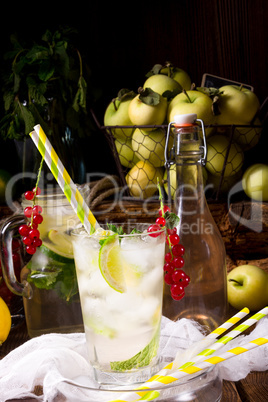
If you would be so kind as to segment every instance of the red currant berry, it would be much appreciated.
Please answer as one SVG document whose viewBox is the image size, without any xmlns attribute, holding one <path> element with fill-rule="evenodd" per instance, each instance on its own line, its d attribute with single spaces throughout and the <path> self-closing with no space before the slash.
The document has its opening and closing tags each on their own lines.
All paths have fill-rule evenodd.
<svg viewBox="0 0 268 402">
<path fill-rule="evenodd" d="M 186 274 L 185 275 L 184 271 L 180 271 L 184 274 L 184 276 L 181 281 L 180 283 L 183 287 L 187 287 L 189 285 L 190 281 L 190 277 Z"/>
<path fill-rule="evenodd" d="M 161 234 L 159 232 L 157 233 L 153 233 L 158 231 L 162 228 L 157 224 L 153 224 L 149 226 L 147 230 L 147 231 L 151 237 L 157 237 Z"/>
<path fill-rule="evenodd" d="M 32 207 L 26 207 L 24 210 L 24 215 L 29 218 L 31 217 L 33 209 Z"/>
<path fill-rule="evenodd" d="M 172 245 L 177 245 L 179 243 L 180 239 L 180 238 L 177 234 L 173 234 L 169 236 L 170 241 Z"/>
<path fill-rule="evenodd" d="M 166 262 L 170 262 L 172 259 L 173 258 L 171 253 L 169 251 L 165 256 L 165 260 Z"/>
<path fill-rule="evenodd" d="M 170 212 L 170 208 L 166 205 L 163 206 L 163 211 L 161 207 L 158 212 L 159 212 L 159 216 L 161 217 L 165 215 L 164 214 L 167 212 Z"/>
<path fill-rule="evenodd" d="M 29 237 L 32 239 L 38 238 L 40 237 L 40 233 L 38 229 L 31 229 L 29 232 Z"/>
<path fill-rule="evenodd" d="M 38 214 L 40 215 L 34 215 L 33 218 L 33 222 L 37 225 L 42 223 L 43 222 L 43 218 L 42 215 Z"/>
<path fill-rule="evenodd" d="M 185 273 L 181 270 L 175 270 L 173 274 L 172 273 L 172 278 L 175 283 L 180 283 L 182 285 L 181 281 L 184 279 L 185 275 Z"/>
<path fill-rule="evenodd" d="M 23 236 L 27 236 L 29 232 L 30 229 L 29 228 L 27 225 L 21 225 L 18 230 L 20 235 Z"/>
<path fill-rule="evenodd" d="M 24 236 L 22 240 L 25 245 L 28 246 L 32 244 L 32 239 L 30 237 L 26 236 Z"/>
<path fill-rule="evenodd" d="M 167 231 L 169 235 L 176 234 L 177 232 L 177 228 L 176 227 L 172 229 L 168 229 Z"/>
<path fill-rule="evenodd" d="M 172 298 L 177 301 L 181 300 L 185 295 L 185 292 L 183 292 L 183 293 L 179 295 L 171 294 Z"/>
<path fill-rule="evenodd" d="M 33 215 L 37 215 L 42 213 L 42 207 L 38 205 L 36 205 L 32 208 L 33 210 Z"/>
<path fill-rule="evenodd" d="M 180 256 L 184 255 L 185 249 L 183 245 L 177 244 L 172 247 L 172 252 L 174 256 Z"/>
<path fill-rule="evenodd" d="M 37 229 L 38 225 L 38 224 L 30 222 L 28 225 L 30 231 L 30 229 Z"/>
<path fill-rule="evenodd" d="M 36 247 L 40 247 L 42 244 L 42 240 L 39 238 L 34 238 L 32 242 L 32 246 Z"/>
<path fill-rule="evenodd" d="M 166 284 L 171 285 L 175 284 L 174 283 L 172 278 L 172 274 L 170 273 L 166 273 L 164 276 L 164 280 Z"/>
<path fill-rule="evenodd" d="M 182 257 L 176 257 L 174 260 L 174 266 L 177 268 L 182 268 L 184 265 L 184 261 Z"/>
<path fill-rule="evenodd" d="M 31 191 L 26 191 L 24 195 L 26 200 L 32 200 L 34 197 L 34 193 Z"/>
<path fill-rule="evenodd" d="M 165 226 L 166 222 L 165 218 L 161 217 L 158 217 L 156 220 L 156 224 L 158 224 L 162 226 Z"/>
<path fill-rule="evenodd" d="M 35 187 L 35 189 L 34 187 L 32 191 L 37 195 L 40 195 L 41 193 L 41 189 L 39 187 Z"/>
<path fill-rule="evenodd" d="M 165 263 L 163 268 L 165 272 L 166 271 L 171 273 L 173 272 L 175 268 L 173 263 L 172 262 L 169 262 Z"/>
<path fill-rule="evenodd" d="M 171 290 L 170 288 L 172 296 L 174 295 L 177 296 L 185 293 L 184 288 L 184 287 L 178 284 L 175 284 L 171 285 Z"/>
<path fill-rule="evenodd" d="M 36 250 L 36 247 L 32 246 L 33 245 L 30 245 L 26 246 L 26 249 L 27 253 L 32 255 L 35 254 Z"/>
</svg>

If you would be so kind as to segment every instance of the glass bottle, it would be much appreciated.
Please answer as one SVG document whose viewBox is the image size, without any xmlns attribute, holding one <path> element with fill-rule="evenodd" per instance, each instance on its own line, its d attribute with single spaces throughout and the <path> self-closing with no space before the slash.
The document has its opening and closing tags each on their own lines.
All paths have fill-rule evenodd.
<svg viewBox="0 0 268 402">
<path fill-rule="evenodd" d="M 210 331 L 222 324 L 227 317 L 227 297 L 226 260 L 225 247 L 220 233 L 208 207 L 204 191 L 202 169 L 205 164 L 206 156 L 206 149 L 205 132 L 203 122 L 197 119 L 196 114 L 175 116 L 175 122 L 170 123 L 167 136 L 166 155 L 166 166 L 168 170 L 172 164 L 176 163 L 176 173 L 177 187 L 174 197 L 173 209 L 180 219 L 177 229 L 180 238 L 180 242 L 185 248 L 184 259 L 185 263 L 183 269 L 190 278 L 190 284 L 185 289 L 185 297 L 177 302 L 171 298 L 169 286 L 165 285 L 163 314 L 173 320 L 183 318 L 194 319 Z M 169 155 L 167 149 L 170 135 L 174 135 L 173 147 Z"/>
</svg>

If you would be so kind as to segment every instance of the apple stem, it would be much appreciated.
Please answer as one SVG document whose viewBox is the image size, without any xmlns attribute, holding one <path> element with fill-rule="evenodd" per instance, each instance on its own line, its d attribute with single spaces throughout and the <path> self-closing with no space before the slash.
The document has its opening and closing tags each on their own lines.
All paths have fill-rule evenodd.
<svg viewBox="0 0 268 402">
<path fill-rule="evenodd" d="M 116 105 L 116 98 L 112 99 L 113 104 L 116 111 L 118 110 L 117 106 Z"/>
<path fill-rule="evenodd" d="M 235 282 L 237 284 L 241 285 L 243 284 L 239 282 L 234 279 L 230 279 L 227 281 L 231 282 Z"/>
<path fill-rule="evenodd" d="M 239 90 L 240 92 L 243 88 L 243 84 L 241 84 L 239 88 Z"/>
<path fill-rule="evenodd" d="M 190 103 L 192 103 L 192 102 L 186 90 L 184 88 L 182 92 L 187 96 L 187 97 Z"/>
</svg>

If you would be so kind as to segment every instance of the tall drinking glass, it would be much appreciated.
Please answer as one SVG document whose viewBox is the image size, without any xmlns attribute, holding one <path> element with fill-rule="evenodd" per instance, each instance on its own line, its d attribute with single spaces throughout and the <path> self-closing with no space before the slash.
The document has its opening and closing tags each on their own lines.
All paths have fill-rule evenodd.
<svg viewBox="0 0 268 402">
<path fill-rule="evenodd" d="M 73 249 L 80 297 L 88 350 L 89 360 L 92 365 L 95 379 L 102 384 L 109 384 L 114 383 L 121 384 L 142 382 L 151 377 L 158 369 L 158 350 L 162 309 L 163 283 L 163 267 L 165 244 L 165 234 L 163 229 L 150 235 L 147 231 L 148 225 L 141 225 L 132 226 L 129 230 L 123 228 L 125 234 L 118 234 L 110 230 L 98 229 L 90 237 L 82 228 L 72 231 Z"/>
</svg>

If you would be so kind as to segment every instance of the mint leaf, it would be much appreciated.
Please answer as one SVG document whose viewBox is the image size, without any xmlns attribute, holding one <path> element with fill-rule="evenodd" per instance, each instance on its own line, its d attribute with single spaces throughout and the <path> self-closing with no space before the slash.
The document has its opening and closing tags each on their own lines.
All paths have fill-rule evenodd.
<svg viewBox="0 0 268 402">
<path fill-rule="evenodd" d="M 112 224 L 107 224 L 108 229 L 119 235 L 123 235 L 124 234 L 123 227 L 121 226 L 118 227 Z"/>
<path fill-rule="evenodd" d="M 167 211 L 166 213 L 165 211 L 164 217 L 166 221 L 166 225 L 165 225 L 167 229 L 172 229 L 178 225 L 179 221 L 179 217 L 174 213 Z"/>
<path fill-rule="evenodd" d="M 46 265 L 46 270 L 38 270 L 38 264 L 30 262 L 26 267 L 31 270 L 27 278 L 28 282 L 34 284 L 36 288 L 50 290 L 55 290 L 60 298 L 68 302 L 71 301 L 71 298 L 78 293 L 78 287 L 76 275 L 75 264 L 73 263 L 65 264 L 51 259 L 50 263 Z"/>
<path fill-rule="evenodd" d="M 134 368 L 138 368 L 146 366 L 150 363 L 154 356 L 156 356 L 158 350 L 159 342 L 159 335 L 160 327 L 159 327 L 154 336 L 150 342 L 143 350 L 138 353 L 133 357 L 129 359 L 124 361 L 119 362 L 121 361 L 110 362 L 111 369 L 114 370 L 124 372 L 122 371 L 130 370 Z"/>
</svg>

